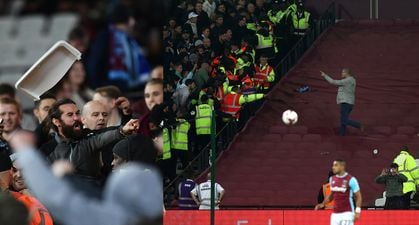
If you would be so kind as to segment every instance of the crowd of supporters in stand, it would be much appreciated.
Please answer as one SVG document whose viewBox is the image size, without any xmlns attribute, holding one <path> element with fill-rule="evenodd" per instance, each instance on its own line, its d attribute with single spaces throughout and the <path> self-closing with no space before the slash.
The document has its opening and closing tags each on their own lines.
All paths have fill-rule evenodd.
<svg viewBox="0 0 419 225">
<path fill-rule="evenodd" d="M 291 48 L 309 29 L 313 22 L 312 15 L 305 8 L 304 1 L 298 0 L 278 0 L 274 1 L 258 0 L 254 1 L 242 0 L 197 0 L 193 1 L 179 0 L 172 10 L 172 15 L 163 28 L 164 60 L 164 103 L 168 116 L 167 121 L 172 125 L 167 130 L 164 163 L 164 175 L 169 182 L 175 178 L 177 169 L 181 170 L 188 166 L 191 159 L 199 154 L 210 141 L 211 127 L 212 123 L 211 116 L 215 115 L 216 123 L 217 132 L 228 122 L 243 123 L 243 105 L 249 104 L 258 105 L 276 82 L 280 79 L 281 74 L 276 73 L 275 68 L 279 61 Z"/>
</svg>

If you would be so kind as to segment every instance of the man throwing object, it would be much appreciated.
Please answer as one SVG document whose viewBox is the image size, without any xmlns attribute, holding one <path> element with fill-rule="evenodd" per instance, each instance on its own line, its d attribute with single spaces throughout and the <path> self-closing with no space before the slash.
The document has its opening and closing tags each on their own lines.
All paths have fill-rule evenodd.
<svg viewBox="0 0 419 225">
<path fill-rule="evenodd" d="M 356 80 L 352 75 L 350 69 L 344 68 L 342 71 L 342 80 L 335 80 L 321 70 L 321 76 L 325 78 L 327 82 L 333 85 L 339 86 L 338 89 L 337 100 L 337 104 L 340 104 L 341 108 L 340 115 L 340 128 L 339 133 L 341 136 L 345 136 L 346 126 L 348 125 L 360 129 L 362 133 L 364 130 L 364 128 L 360 122 L 351 120 L 349 119 L 349 115 L 353 108 L 355 102 L 355 98 Z"/>
</svg>

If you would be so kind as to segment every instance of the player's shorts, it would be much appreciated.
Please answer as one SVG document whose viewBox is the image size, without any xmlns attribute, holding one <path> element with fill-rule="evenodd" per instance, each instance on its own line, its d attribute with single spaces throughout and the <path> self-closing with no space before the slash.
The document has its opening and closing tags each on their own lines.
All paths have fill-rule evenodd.
<svg viewBox="0 0 419 225">
<path fill-rule="evenodd" d="M 331 225 L 353 225 L 354 223 L 354 213 L 352 212 L 345 212 L 341 213 L 332 213 L 331 216 Z"/>
</svg>

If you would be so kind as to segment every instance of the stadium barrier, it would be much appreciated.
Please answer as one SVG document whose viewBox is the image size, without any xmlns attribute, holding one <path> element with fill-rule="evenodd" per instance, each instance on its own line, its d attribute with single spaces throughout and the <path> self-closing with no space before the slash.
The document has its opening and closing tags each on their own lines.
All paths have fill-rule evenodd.
<svg viewBox="0 0 419 225">
<path fill-rule="evenodd" d="M 310 47 L 315 40 L 328 28 L 335 24 L 335 5 L 333 1 L 316 22 L 314 26 L 308 31 L 307 35 L 303 36 L 290 50 L 275 67 L 276 83 L 280 81 L 281 77 L 286 75 L 288 71 L 292 68 Z M 262 105 L 262 102 L 254 102 L 256 103 L 251 103 L 242 107 L 239 121 L 233 119 L 223 124 L 217 123 L 217 127 L 221 127 L 221 129 L 217 128 L 216 141 L 217 145 L 216 154 L 217 159 L 222 151 L 227 148 L 236 135 L 255 114 Z M 164 190 L 166 206 L 170 208 L 170 204 L 166 204 L 174 200 L 169 196 L 174 196 L 176 191 L 175 191 L 185 172 L 190 171 L 200 174 L 206 170 L 209 166 L 209 159 L 211 147 L 211 143 L 208 143 L 193 159 L 183 172 L 172 181 L 166 185 Z"/>
<path fill-rule="evenodd" d="M 308 210 L 220 210 L 215 212 L 215 224 L 220 225 L 313 225 L 329 225 L 331 211 L 324 210 L 320 211 Z M 354 224 L 359 225 L 412 225 L 419 224 L 419 211 L 411 210 L 407 211 L 375 210 L 364 210 L 361 215 L 360 219 Z M 210 211 L 196 211 L 168 210 L 164 216 L 164 225 L 193 225 L 202 224 L 200 225 L 210 224 Z"/>
</svg>

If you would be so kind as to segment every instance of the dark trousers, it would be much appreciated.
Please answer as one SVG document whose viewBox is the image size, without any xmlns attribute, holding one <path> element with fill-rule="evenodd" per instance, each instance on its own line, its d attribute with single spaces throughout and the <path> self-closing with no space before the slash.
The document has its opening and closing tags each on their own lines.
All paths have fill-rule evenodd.
<svg viewBox="0 0 419 225">
<path fill-rule="evenodd" d="M 169 179 L 171 182 L 176 176 L 176 161 L 174 153 L 174 151 L 171 151 L 171 157 L 170 159 L 160 160 L 159 163 L 160 168 L 162 172 L 162 174 L 165 179 Z"/>
<path fill-rule="evenodd" d="M 402 196 L 403 208 L 404 209 L 409 209 L 410 207 L 411 200 L 411 196 L 413 192 L 410 192 L 406 193 Z"/>
<path fill-rule="evenodd" d="M 211 139 L 211 135 L 197 135 L 196 142 L 196 146 L 194 154 L 195 157 L 198 154 L 210 143 Z"/>
<path fill-rule="evenodd" d="M 384 209 L 388 210 L 397 209 L 404 209 L 404 207 L 403 196 L 396 196 L 392 197 L 387 197 L 386 200 L 385 204 Z"/>
<path fill-rule="evenodd" d="M 351 120 L 350 121 L 349 116 L 353 108 L 353 105 L 351 104 L 345 103 L 341 103 L 340 117 L 340 121 L 341 125 L 340 126 L 339 133 L 341 136 L 345 136 L 346 132 L 346 126 L 349 126 L 347 125 L 360 129 L 361 127 L 361 123 L 357 121 Z"/>
<path fill-rule="evenodd" d="M 173 152 L 174 152 L 175 162 L 177 162 L 178 158 L 181 161 L 183 169 L 187 167 L 189 163 L 190 159 L 190 151 L 188 150 L 182 150 L 174 149 Z"/>
</svg>

